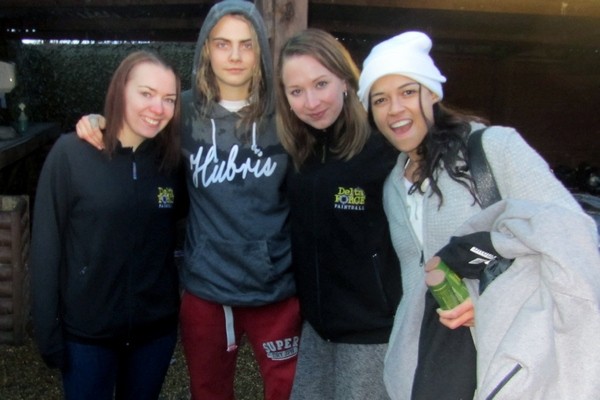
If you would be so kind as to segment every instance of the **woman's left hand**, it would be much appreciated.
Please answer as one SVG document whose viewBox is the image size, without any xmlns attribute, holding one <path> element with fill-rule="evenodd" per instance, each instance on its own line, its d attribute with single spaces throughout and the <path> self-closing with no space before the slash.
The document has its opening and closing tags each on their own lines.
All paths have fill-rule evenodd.
<svg viewBox="0 0 600 400">
<path fill-rule="evenodd" d="M 446 310 L 438 309 L 437 311 L 440 317 L 440 322 L 445 326 L 451 329 L 455 329 L 461 326 L 472 327 L 475 325 L 474 316 L 474 307 L 470 298 L 469 298 L 451 310 Z"/>
</svg>

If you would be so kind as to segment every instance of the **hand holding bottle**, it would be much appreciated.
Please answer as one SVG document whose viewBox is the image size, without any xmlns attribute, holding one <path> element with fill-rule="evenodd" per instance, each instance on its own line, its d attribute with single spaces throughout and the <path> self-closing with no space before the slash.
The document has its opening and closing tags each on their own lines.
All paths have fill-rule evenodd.
<svg viewBox="0 0 600 400">
<path fill-rule="evenodd" d="M 438 310 L 441 323 L 451 329 L 457 328 L 461 326 L 474 326 L 474 310 L 469 293 L 463 281 L 453 270 L 449 268 L 439 256 L 433 256 L 427 263 L 425 267 L 426 275 L 426 282 L 430 291 L 440 306 Z"/>
</svg>

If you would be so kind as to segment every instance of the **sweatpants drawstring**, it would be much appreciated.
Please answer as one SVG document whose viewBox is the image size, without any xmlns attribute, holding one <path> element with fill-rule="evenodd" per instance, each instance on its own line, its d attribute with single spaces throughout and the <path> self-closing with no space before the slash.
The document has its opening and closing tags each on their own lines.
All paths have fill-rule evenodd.
<svg viewBox="0 0 600 400">
<path fill-rule="evenodd" d="M 227 352 L 230 352 L 236 350 L 238 346 L 237 346 L 236 342 L 234 326 L 234 320 L 232 308 L 228 306 L 223 305 L 223 307 L 225 318 L 225 322 L 227 341 Z"/>
</svg>

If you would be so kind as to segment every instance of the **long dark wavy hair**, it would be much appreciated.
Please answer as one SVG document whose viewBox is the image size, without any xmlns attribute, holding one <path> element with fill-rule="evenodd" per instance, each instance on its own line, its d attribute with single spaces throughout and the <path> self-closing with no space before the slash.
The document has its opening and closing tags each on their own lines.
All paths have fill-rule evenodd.
<svg viewBox="0 0 600 400">
<path fill-rule="evenodd" d="M 414 174 L 414 182 L 409 190 L 409 194 L 418 191 L 423 194 L 422 184 L 428 178 L 432 192 L 440 198 L 439 207 L 443 204 L 443 195 L 437 183 L 440 173 L 445 170 L 452 179 L 468 189 L 474 199 L 474 202 L 479 203 L 473 180 L 468 170 L 467 140 L 471 130 L 470 122 L 479 122 L 487 125 L 488 121 L 481 117 L 470 114 L 444 104 L 440 101 L 433 105 L 433 121 L 426 118 L 421 100 L 420 101 L 421 113 L 426 122 L 429 129 L 424 139 L 417 148 L 417 153 L 421 158 L 418 166 Z M 372 125 L 375 126 L 371 107 L 369 107 L 369 119 Z M 419 98 L 421 99 L 422 85 L 419 85 Z"/>
</svg>

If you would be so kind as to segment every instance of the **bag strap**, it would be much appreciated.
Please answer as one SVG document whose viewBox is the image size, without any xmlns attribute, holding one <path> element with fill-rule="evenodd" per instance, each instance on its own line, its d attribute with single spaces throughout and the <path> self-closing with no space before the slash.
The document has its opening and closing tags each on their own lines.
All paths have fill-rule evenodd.
<svg viewBox="0 0 600 400">
<path fill-rule="evenodd" d="M 476 191 L 483 209 L 502 199 L 497 186 L 496 182 L 489 165 L 482 144 L 482 135 L 486 128 L 483 128 L 471 133 L 468 138 L 467 144 L 468 160 L 469 170 L 474 181 Z"/>
</svg>

